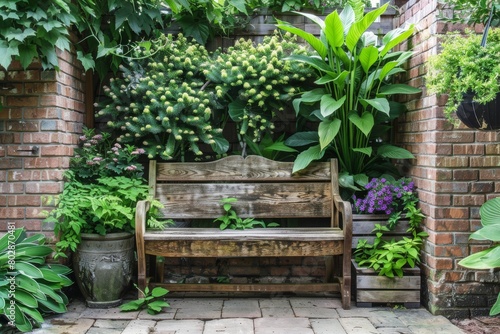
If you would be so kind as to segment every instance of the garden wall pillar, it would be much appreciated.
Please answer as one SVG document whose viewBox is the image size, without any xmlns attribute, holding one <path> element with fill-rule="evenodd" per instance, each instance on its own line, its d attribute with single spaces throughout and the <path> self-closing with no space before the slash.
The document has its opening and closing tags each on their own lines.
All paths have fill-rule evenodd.
<svg viewBox="0 0 500 334">
<path fill-rule="evenodd" d="M 60 70 L 43 71 L 40 64 L 35 62 L 24 71 L 18 62 L 14 62 L 8 69 L 0 68 L 0 101 L 3 107 L 0 111 L 0 231 L 6 231 L 8 226 L 25 227 L 28 231 L 44 233 L 53 240 L 53 226 L 43 226 L 40 212 L 47 208 L 47 197 L 61 192 L 63 188 L 63 173 L 69 164 L 69 159 L 73 154 L 73 148 L 77 141 L 82 128 L 84 117 L 84 72 L 73 53 L 58 53 Z"/>
<path fill-rule="evenodd" d="M 498 132 L 485 132 L 470 130 L 462 125 L 454 126 L 445 120 L 443 113 L 445 98 L 427 94 L 425 83 L 426 63 L 430 56 L 438 53 L 440 37 L 448 31 L 459 27 L 438 21 L 439 8 L 436 0 L 412 0 L 403 5 L 400 10 L 400 16 L 395 18 L 395 26 L 402 26 L 408 23 L 416 23 L 416 34 L 402 47 L 406 49 L 413 48 L 415 53 L 409 63 L 407 75 L 408 83 L 423 90 L 422 94 L 408 97 L 406 100 L 409 111 L 398 123 L 396 133 L 396 143 L 411 151 L 417 158 L 402 167 L 415 181 L 419 189 L 420 206 L 425 216 L 425 229 L 429 236 L 423 251 L 424 297 L 425 306 L 434 314 L 460 318 L 476 315 L 488 314 L 489 309 L 496 299 L 499 286 L 500 276 L 491 271 L 467 270 L 457 264 L 460 259 L 483 248 L 485 244 L 476 244 L 469 242 L 468 236 L 480 226 L 479 208 L 483 202 L 490 198 L 497 196 L 500 191 L 500 136 Z"/>
</svg>

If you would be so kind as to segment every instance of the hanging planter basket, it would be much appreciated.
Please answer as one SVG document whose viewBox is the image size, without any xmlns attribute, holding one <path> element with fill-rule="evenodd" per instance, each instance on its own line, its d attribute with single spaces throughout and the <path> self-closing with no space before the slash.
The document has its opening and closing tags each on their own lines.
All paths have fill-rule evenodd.
<svg viewBox="0 0 500 334">
<path fill-rule="evenodd" d="M 495 99 L 485 104 L 480 104 L 474 101 L 474 93 L 467 93 L 463 95 L 463 99 L 456 112 L 457 116 L 467 127 L 475 129 L 486 130 L 496 130 L 500 129 L 500 92 L 496 95 Z M 486 44 L 489 29 L 493 15 L 494 7 L 492 6 L 488 20 L 485 26 L 484 32 L 482 38 L 481 45 L 483 48 Z"/>
<path fill-rule="evenodd" d="M 458 118 L 469 128 L 484 130 L 496 130 L 500 129 L 500 92 L 495 99 L 485 104 L 480 104 L 474 101 L 474 94 L 464 94 L 464 98 L 458 108 L 456 113 Z"/>
</svg>

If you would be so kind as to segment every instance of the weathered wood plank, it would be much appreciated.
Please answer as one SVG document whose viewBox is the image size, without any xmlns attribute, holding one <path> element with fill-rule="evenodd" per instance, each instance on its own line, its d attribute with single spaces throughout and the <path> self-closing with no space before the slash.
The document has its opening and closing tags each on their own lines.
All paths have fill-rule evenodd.
<svg viewBox="0 0 500 334">
<path fill-rule="evenodd" d="M 275 284 L 185 284 L 181 283 L 177 284 L 175 283 L 171 284 L 163 283 L 151 283 L 151 287 L 161 286 L 172 292 L 242 292 L 293 292 L 297 291 L 320 292 L 340 292 L 340 283 L 313 283 L 305 284 L 297 283 L 289 284 L 285 283 Z"/>
<path fill-rule="evenodd" d="M 361 267 L 360 267 L 358 263 L 357 264 L 353 258 L 352 263 L 352 265 L 354 269 L 357 274 L 372 275 L 377 275 L 373 268 Z M 412 268 L 403 268 L 403 271 L 405 275 L 420 275 L 420 271 L 421 271 L 419 267 L 416 267 Z"/>
<path fill-rule="evenodd" d="M 204 184 L 190 183 L 157 184 L 156 196 L 161 199 L 165 207 L 162 211 L 164 217 L 177 219 L 200 218 L 216 218 L 224 213 L 220 201 L 224 198 L 233 197 L 238 200 L 233 206 L 240 217 L 268 218 L 330 217 L 333 203 L 331 196 L 331 183 L 316 183 L 308 182 L 306 183 L 209 183 Z"/>
<path fill-rule="evenodd" d="M 222 231 L 218 228 L 168 228 L 164 230 L 148 230 L 144 237 L 144 240 L 202 240 L 206 239 L 215 240 L 239 240 L 243 241 L 254 240 L 302 240 L 306 241 L 321 240 L 343 240 L 343 231 L 337 228 L 316 228 L 312 229 L 308 228 L 259 228 L 243 230 L 224 230 Z"/>
<path fill-rule="evenodd" d="M 405 303 L 420 302 L 420 290 L 357 290 L 356 295 L 356 301 L 366 303 Z"/>
<path fill-rule="evenodd" d="M 145 250 L 146 254 L 169 257 L 259 257 L 282 256 L 319 256 L 338 255 L 343 253 L 343 241 L 337 240 L 317 240 L 307 241 L 285 240 L 243 240 L 241 241 L 232 239 L 224 240 L 205 240 L 148 240 L 145 244 Z"/>
<path fill-rule="evenodd" d="M 375 276 L 357 275 L 356 280 L 356 286 L 358 290 L 368 289 L 381 290 L 379 289 L 388 290 L 395 290 L 399 289 L 410 290 L 420 290 L 421 278 L 420 276 L 408 276 L 398 277 L 394 278 L 394 279 L 382 276 Z"/>
<path fill-rule="evenodd" d="M 330 181 L 330 162 L 323 162 L 313 163 L 302 171 L 292 175 L 293 162 L 281 162 L 268 160 L 259 156 L 249 156 L 245 158 L 238 156 L 229 156 L 219 160 L 208 162 L 164 163 L 157 163 L 157 171 L 156 175 L 158 183 L 167 181 L 172 182 L 205 182 L 214 181 L 237 182 L 246 182 L 258 180 L 260 182 L 272 182 L 278 180 L 281 182 L 296 182 L 316 180 L 321 181 Z"/>
</svg>

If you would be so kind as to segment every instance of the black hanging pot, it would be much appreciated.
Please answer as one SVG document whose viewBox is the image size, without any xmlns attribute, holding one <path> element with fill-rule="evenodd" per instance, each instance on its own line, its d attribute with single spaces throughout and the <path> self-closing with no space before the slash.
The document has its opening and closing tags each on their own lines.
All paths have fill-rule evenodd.
<svg viewBox="0 0 500 334">
<path fill-rule="evenodd" d="M 474 101 L 474 93 L 467 93 L 463 95 L 463 99 L 456 112 L 458 118 L 469 128 L 485 130 L 495 130 L 500 129 L 500 93 L 491 101 L 485 104 L 480 104 Z M 483 48 L 486 44 L 488 32 L 493 15 L 494 7 L 492 6 L 488 20 L 485 26 L 485 29 L 482 38 L 481 45 Z"/>
<path fill-rule="evenodd" d="M 456 112 L 457 116 L 467 127 L 475 129 L 486 130 L 495 130 L 500 129 L 500 93 L 498 93 L 495 99 L 485 104 L 480 104 L 474 101 L 474 94 L 465 94 L 462 102 L 458 107 Z"/>
</svg>

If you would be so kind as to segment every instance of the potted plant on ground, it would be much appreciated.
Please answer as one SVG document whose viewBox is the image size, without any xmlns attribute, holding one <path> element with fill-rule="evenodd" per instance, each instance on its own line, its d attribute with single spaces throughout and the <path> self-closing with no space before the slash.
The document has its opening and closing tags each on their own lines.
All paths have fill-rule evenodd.
<svg viewBox="0 0 500 334">
<path fill-rule="evenodd" d="M 150 196 L 147 184 L 142 178 L 143 167 L 137 161 L 143 150 L 111 142 L 109 133 L 95 134 L 93 130 L 86 129 L 81 139 L 82 144 L 70 162 L 70 168 L 65 175 L 66 181 L 63 192 L 56 200 L 56 208 L 49 213 L 45 221 L 54 224 L 54 232 L 60 238 L 56 245 L 56 257 L 66 257 L 68 251 L 74 252 L 73 261 L 76 282 L 90 307 L 110 307 L 121 303 L 121 296 L 129 286 L 134 265 L 134 235 L 135 207 L 138 200 L 151 200 L 152 208 L 148 222 L 151 227 L 163 228 L 163 223 L 155 219 L 161 204 Z"/>
<path fill-rule="evenodd" d="M 372 32 L 367 31 L 375 20 L 386 11 L 388 3 L 366 14 L 362 2 L 349 1 L 341 13 L 333 12 L 326 17 L 324 21 L 313 15 L 302 13 L 319 26 L 322 38 L 318 38 L 294 26 L 281 22 L 277 27 L 302 37 L 317 53 L 311 56 L 293 55 L 290 59 L 308 64 L 317 70 L 317 86 L 294 101 L 295 110 L 300 116 L 317 125 L 313 130 L 299 132 L 287 139 L 286 144 L 302 149 L 295 161 L 293 172 L 303 169 L 311 162 L 332 155 L 338 159 L 341 173 L 339 183 L 345 189 L 360 190 L 369 180 L 368 175 L 375 176 L 394 169 L 389 160 L 393 158 L 402 159 L 413 158 L 412 154 L 406 150 L 389 144 L 388 131 L 391 127 L 389 123 L 405 110 L 403 105 L 391 100 L 391 96 L 398 94 L 413 94 L 421 91 L 416 88 L 402 84 L 394 84 L 389 79 L 396 73 L 404 72 L 403 65 L 413 55 L 411 51 L 391 52 L 393 48 L 413 34 L 413 25 L 391 31 L 384 36 L 379 46 L 377 36 Z M 344 197 L 349 198 L 352 193 Z"/>
<path fill-rule="evenodd" d="M 426 76 L 426 85 L 431 93 L 448 94 L 448 99 L 445 106 L 444 113 L 448 120 L 455 123 L 454 114 L 468 127 L 476 129 L 493 130 L 500 129 L 500 28 L 491 28 L 488 33 L 488 23 L 482 36 L 478 35 L 471 30 L 467 30 L 465 35 L 457 32 L 447 35 L 441 46 L 442 50 L 439 54 L 430 58 L 428 64 L 428 72 Z"/>
<path fill-rule="evenodd" d="M 417 209 L 418 199 L 416 195 L 414 183 L 408 178 L 393 179 L 389 178 L 374 178 L 366 186 L 367 193 L 361 197 L 353 196 L 353 247 L 355 247 L 353 265 L 356 272 L 356 299 L 358 303 L 376 303 L 401 302 L 408 306 L 420 306 L 420 271 L 416 267 L 420 262 L 420 248 L 427 233 L 419 231 L 421 223 L 424 217 L 420 209 Z"/>
</svg>

